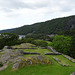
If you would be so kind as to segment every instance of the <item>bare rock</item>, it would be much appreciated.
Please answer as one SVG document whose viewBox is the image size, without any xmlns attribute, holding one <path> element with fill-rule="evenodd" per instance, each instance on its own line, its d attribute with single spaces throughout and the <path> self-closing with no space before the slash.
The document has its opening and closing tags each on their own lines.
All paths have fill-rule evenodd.
<svg viewBox="0 0 75 75">
<path fill-rule="evenodd" d="M 19 63 L 15 63 L 12 68 L 13 69 L 19 68 Z"/>
<path fill-rule="evenodd" d="M 19 68 L 27 66 L 25 65 L 29 65 L 42 64 L 52 64 L 52 62 L 47 58 L 43 56 L 39 55 L 37 56 L 33 56 L 26 58 L 21 58 L 21 60 L 20 60 L 13 65 L 12 69 L 18 69 Z"/>
</svg>

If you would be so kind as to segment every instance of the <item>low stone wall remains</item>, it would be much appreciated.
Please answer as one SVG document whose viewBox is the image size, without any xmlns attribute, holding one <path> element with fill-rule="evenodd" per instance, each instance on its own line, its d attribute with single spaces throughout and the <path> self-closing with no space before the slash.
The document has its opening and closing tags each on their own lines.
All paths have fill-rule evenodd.
<svg viewBox="0 0 75 75">
<path fill-rule="evenodd" d="M 75 62 L 75 59 L 74 59 L 71 57 L 67 55 L 62 54 L 64 55 L 63 56 L 72 62 Z"/>
</svg>

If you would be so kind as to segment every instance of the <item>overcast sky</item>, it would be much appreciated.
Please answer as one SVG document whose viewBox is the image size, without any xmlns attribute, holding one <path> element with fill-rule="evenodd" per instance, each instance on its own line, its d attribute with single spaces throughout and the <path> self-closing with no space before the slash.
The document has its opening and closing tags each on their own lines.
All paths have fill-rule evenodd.
<svg viewBox="0 0 75 75">
<path fill-rule="evenodd" d="M 48 20 L 55 18 L 62 17 L 66 16 L 75 15 L 75 0 L 0 0 L 0 30 L 5 29 L 13 28 L 18 27 L 25 25 L 34 24 L 32 23 L 40 22 Z"/>
</svg>

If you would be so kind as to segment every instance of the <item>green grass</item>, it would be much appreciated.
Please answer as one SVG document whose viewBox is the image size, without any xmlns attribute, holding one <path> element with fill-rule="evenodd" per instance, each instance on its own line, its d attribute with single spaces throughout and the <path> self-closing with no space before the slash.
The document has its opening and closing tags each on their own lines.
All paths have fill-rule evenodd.
<svg viewBox="0 0 75 75">
<path fill-rule="evenodd" d="M 23 68 L 17 69 L 19 70 L 12 71 L 11 67 L 12 68 L 11 64 L 7 69 L 6 69 L 0 72 L 0 75 L 69 75 L 73 72 L 75 71 L 75 63 L 73 63 L 61 55 L 44 55 L 45 53 L 50 52 L 52 52 L 50 50 L 46 49 L 36 48 L 38 49 L 23 49 L 24 52 L 36 52 L 40 53 L 51 60 L 53 63 L 54 64 L 39 65 L 41 64 L 38 65 L 26 66 Z M 53 57 L 57 57 L 60 61 L 61 60 L 62 63 L 68 64 L 71 66 L 66 66 L 64 67 L 58 63 L 56 63 L 58 62 L 54 60 Z M 30 55 L 24 55 L 25 58 L 33 55 L 28 54 Z"/>
<path fill-rule="evenodd" d="M 13 71 L 11 70 L 11 66 L 10 66 L 5 70 L 0 72 L 0 75 L 69 75 L 73 72 L 74 72 L 75 67 L 74 69 L 74 67 L 63 67 L 59 65 L 52 65 L 46 64 L 48 65 L 39 65 L 27 66 L 23 68 L 17 69 L 19 70 Z"/>
<path fill-rule="evenodd" d="M 50 50 L 46 49 L 36 48 L 38 49 L 23 49 L 24 52 L 36 52 L 41 54 L 42 55 L 46 54 L 44 53 L 52 52 Z M 31 54 L 27 55 L 27 54 L 23 56 L 28 57 L 33 55 Z M 35 54 L 34 53 L 34 55 L 35 55 Z"/>
</svg>

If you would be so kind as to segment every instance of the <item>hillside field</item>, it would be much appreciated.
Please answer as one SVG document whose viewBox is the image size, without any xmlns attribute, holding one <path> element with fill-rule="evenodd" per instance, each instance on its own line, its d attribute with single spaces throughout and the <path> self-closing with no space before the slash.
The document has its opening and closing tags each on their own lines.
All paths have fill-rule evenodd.
<svg viewBox="0 0 75 75">
<path fill-rule="evenodd" d="M 0 72 L 0 75 L 69 75 L 73 72 L 75 71 L 75 63 L 72 62 L 67 59 L 62 55 L 45 55 L 45 53 L 51 52 L 51 51 L 47 49 L 43 49 L 36 47 L 38 49 L 23 49 L 24 52 L 37 52 L 41 54 L 42 55 L 43 55 L 52 61 L 53 64 L 40 65 L 42 64 L 35 65 L 29 66 L 31 65 L 27 66 L 26 66 L 23 68 L 17 69 L 19 70 L 12 71 L 12 65 L 9 65 L 8 68 Z M 63 66 L 58 63 L 58 62 L 53 59 L 53 57 L 54 57 L 58 58 L 61 62 L 62 63 L 66 64 L 67 65 L 68 63 L 69 66 Z M 30 55 L 25 54 L 27 55 L 22 55 L 26 58 L 34 55 L 28 54 Z M 19 45 L 17 46 L 15 47 L 17 47 L 21 46 Z M 15 51 L 18 49 L 13 50 Z"/>
</svg>

